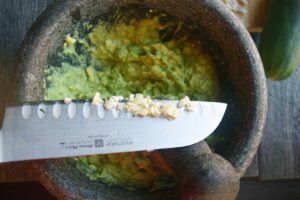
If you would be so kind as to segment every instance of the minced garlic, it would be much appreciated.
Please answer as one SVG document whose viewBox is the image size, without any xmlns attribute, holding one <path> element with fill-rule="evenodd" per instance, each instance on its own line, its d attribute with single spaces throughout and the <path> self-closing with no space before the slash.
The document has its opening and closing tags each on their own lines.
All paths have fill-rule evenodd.
<svg viewBox="0 0 300 200">
<path fill-rule="evenodd" d="M 104 108 L 108 110 L 115 109 L 116 109 L 119 102 L 112 98 L 110 98 L 110 99 L 105 101 L 104 106 Z"/>
<path fill-rule="evenodd" d="M 193 107 L 189 97 L 185 96 L 185 97 L 179 100 L 177 106 L 172 104 L 160 102 L 155 100 L 151 100 L 150 96 L 144 97 L 143 94 L 130 94 L 128 98 L 125 98 L 121 96 L 113 96 L 104 102 L 104 108 L 107 110 L 118 109 L 116 110 L 125 111 L 131 113 L 136 116 L 143 117 L 147 116 L 156 118 L 161 117 L 166 118 L 169 120 L 175 120 L 179 113 L 178 108 L 183 108 L 187 111 L 193 111 Z M 104 101 L 100 98 L 100 93 L 97 92 L 94 97 L 91 104 L 97 106 Z"/>
<path fill-rule="evenodd" d="M 148 109 L 144 108 L 140 108 L 136 113 L 136 115 L 140 117 L 144 117 L 148 115 L 149 112 Z"/>
<path fill-rule="evenodd" d="M 91 104 L 94 106 L 99 106 L 102 102 L 103 104 L 103 99 L 102 101 L 101 96 L 99 92 L 97 92 L 93 98 L 93 99 Z"/>
<path fill-rule="evenodd" d="M 123 111 L 125 106 L 125 103 L 122 103 L 122 102 L 117 105 L 117 110 Z"/>
<path fill-rule="evenodd" d="M 154 117 L 155 118 L 160 117 L 161 113 L 160 108 L 152 107 L 150 107 L 149 116 Z"/>
<path fill-rule="evenodd" d="M 178 102 L 178 107 L 180 108 L 184 107 L 186 111 L 193 111 L 193 107 L 192 102 L 191 102 L 189 97 L 187 96 L 183 97 L 185 98 L 180 99 L 179 104 Z"/>
<path fill-rule="evenodd" d="M 70 104 L 72 101 L 72 99 L 67 97 L 64 99 L 64 103 L 66 104 Z"/>
<path fill-rule="evenodd" d="M 70 45 L 68 46 L 75 44 L 76 43 L 76 39 L 72 38 L 69 34 L 65 37 L 65 44 Z"/>
<path fill-rule="evenodd" d="M 176 119 L 176 118 L 178 115 L 178 110 L 176 106 L 169 104 L 165 104 L 167 105 L 163 105 L 161 108 L 161 112 L 163 116 L 164 117 L 170 120 Z"/>
</svg>

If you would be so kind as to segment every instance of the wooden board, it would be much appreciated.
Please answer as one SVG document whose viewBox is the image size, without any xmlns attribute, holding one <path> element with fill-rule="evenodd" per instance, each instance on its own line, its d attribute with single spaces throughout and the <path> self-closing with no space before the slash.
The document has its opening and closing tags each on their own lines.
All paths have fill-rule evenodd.
<svg viewBox="0 0 300 200">
<path fill-rule="evenodd" d="M 12 91 L 15 91 L 16 82 L 15 71 L 15 67 L 17 56 L 17 52 L 22 41 L 27 31 L 31 26 L 34 21 L 52 0 L 0 0 L 0 126 L 1 126 L 4 108 L 4 105 L 8 102 L 13 101 L 14 97 Z"/>
<path fill-rule="evenodd" d="M 17 163 L 1 164 L 0 167 L 0 183 L 13 182 L 37 181 L 37 176 L 36 172 L 32 169 L 30 163 L 28 162 L 19 162 Z"/>
<path fill-rule="evenodd" d="M 261 32 L 262 30 L 263 25 L 266 13 L 267 5 L 267 0 L 248 0 L 248 11 L 246 23 L 246 26 L 250 32 Z"/>
<path fill-rule="evenodd" d="M 19 47 L 28 29 L 29 29 L 33 22 L 52 0 L 0 0 L 0 128 L 1 126 L 4 108 L 6 103 L 13 101 L 14 98 L 13 93 L 16 81 L 15 73 L 15 69 L 14 67 L 16 63 L 17 53 Z M 16 163 L 12 164 L 0 164 L 0 182 L 23 181 L 27 181 L 36 180 L 35 173 L 30 170 L 28 163 Z"/>
<path fill-rule="evenodd" d="M 268 81 L 268 110 L 267 121 L 264 134 L 259 153 L 259 171 L 261 180 L 287 179 L 296 178 L 300 178 L 300 65 L 295 73 L 289 80 L 277 82 L 273 81 Z"/>
<path fill-rule="evenodd" d="M 243 177 L 244 178 L 251 178 L 258 177 L 259 175 L 258 159 L 258 154 L 256 154 L 252 162 L 246 171 Z"/>
<path fill-rule="evenodd" d="M 250 32 L 261 32 L 263 26 L 267 8 L 267 0 L 220 0 L 218 1 L 224 2 L 231 11 L 239 18 L 240 22 L 244 24 Z"/>
</svg>

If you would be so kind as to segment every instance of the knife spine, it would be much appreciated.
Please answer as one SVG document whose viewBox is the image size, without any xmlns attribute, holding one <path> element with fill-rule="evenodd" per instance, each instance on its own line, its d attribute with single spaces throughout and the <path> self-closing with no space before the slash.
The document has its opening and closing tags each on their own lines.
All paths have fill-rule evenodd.
<svg viewBox="0 0 300 200">
<path fill-rule="evenodd" d="M 20 109 L 21 119 L 26 120 L 32 117 L 35 117 L 41 120 L 45 118 L 49 115 L 55 119 L 60 119 L 63 115 L 67 115 L 69 119 L 73 119 L 79 115 L 87 120 L 91 118 L 95 119 L 96 118 L 100 120 L 105 118 L 107 115 L 111 115 L 115 119 L 120 118 L 121 114 L 126 116 L 128 118 L 134 117 L 134 114 L 123 110 L 119 110 L 114 108 L 110 110 L 107 110 L 102 102 L 99 106 L 92 105 L 89 101 L 83 102 L 81 101 L 68 103 L 68 104 L 59 101 L 57 102 L 52 102 L 30 103 L 26 103 L 21 106 L 14 106 L 14 108 Z M 181 109 L 177 109 L 180 111 Z"/>
<path fill-rule="evenodd" d="M 46 102 L 32 104 L 26 103 L 21 106 L 21 110 L 20 113 L 22 117 L 23 121 L 32 117 L 36 117 L 41 120 L 45 118 L 47 114 L 48 115 L 51 115 L 54 119 L 58 119 L 62 117 L 62 115 L 67 115 L 69 119 L 73 119 L 77 116 L 79 115 L 83 117 L 84 119 L 88 119 L 92 117 L 92 110 L 94 111 L 99 119 L 103 119 L 107 114 L 108 112 L 112 112 L 113 117 L 116 119 L 119 117 L 120 113 L 121 112 L 115 109 L 109 110 L 105 109 L 103 104 L 101 104 L 97 106 L 93 106 L 90 102 L 86 101 L 87 102 L 72 102 L 68 104 L 65 104 L 61 102 Z"/>
<path fill-rule="evenodd" d="M 136 117 L 133 113 L 123 110 L 119 110 L 115 108 L 108 110 L 105 107 L 103 102 L 98 105 L 92 105 L 90 101 L 84 101 L 80 100 L 78 101 L 73 101 L 67 104 L 62 101 L 59 101 L 26 103 L 21 106 L 12 106 L 12 108 L 19 109 L 21 114 L 21 119 L 24 120 L 28 119 L 32 117 L 36 117 L 41 120 L 49 117 L 56 119 L 60 119 L 63 115 L 67 115 L 70 120 L 74 119 L 78 116 L 84 119 L 89 120 L 87 119 L 99 120 L 104 119 L 108 115 L 113 118 L 116 119 L 120 118 L 121 116 L 125 116 L 129 118 Z M 203 108 L 208 106 L 209 110 L 206 110 L 206 113 L 215 114 L 215 108 L 214 103 L 206 102 L 205 106 L 200 103 L 193 102 L 195 109 L 193 112 L 200 115 L 204 115 Z M 189 115 L 189 112 L 184 110 L 184 108 L 177 108 L 180 115 Z M 177 105 L 178 101 L 164 101 L 165 103 Z M 149 115 L 144 117 L 150 117 Z M 162 116 L 158 118 L 163 118 Z"/>
</svg>

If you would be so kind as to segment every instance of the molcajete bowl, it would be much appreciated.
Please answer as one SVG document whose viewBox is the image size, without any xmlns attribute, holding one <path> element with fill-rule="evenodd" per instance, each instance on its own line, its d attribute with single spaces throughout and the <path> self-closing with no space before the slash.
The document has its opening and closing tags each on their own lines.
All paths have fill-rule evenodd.
<svg viewBox="0 0 300 200">
<path fill-rule="evenodd" d="M 225 65 L 217 66 L 218 75 L 223 96 L 220 100 L 229 104 L 225 117 L 216 132 L 228 136 L 227 141 L 221 144 L 222 148 L 216 148 L 216 152 L 220 154 L 230 162 L 241 178 L 251 161 L 260 142 L 265 121 L 266 113 L 266 82 L 261 60 L 254 44 L 248 32 L 231 13 L 219 1 L 209 0 L 83 0 L 67 0 L 65 1 L 54 1 L 43 13 L 34 24 L 28 33 L 21 47 L 18 69 L 19 84 L 18 97 L 20 101 L 32 101 L 43 100 L 43 82 L 44 70 L 47 66 L 48 58 L 55 52 L 74 23 L 79 20 L 91 20 L 100 15 L 107 13 L 111 9 L 117 7 L 125 7 L 135 5 L 150 8 L 154 8 L 175 17 L 179 20 L 200 26 L 215 46 Z M 90 181 L 87 177 L 77 170 L 75 166 L 69 163 L 67 159 L 56 159 L 52 160 L 33 161 L 33 165 L 39 173 L 41 181 L 56 197 L 70 199 L 101 199 L 105 200 L 112 199 L 178 199 L 175 188 L 152 193 L 131 192 L 118 187 L 110 187 L 97 181 Z"/>
</svg>

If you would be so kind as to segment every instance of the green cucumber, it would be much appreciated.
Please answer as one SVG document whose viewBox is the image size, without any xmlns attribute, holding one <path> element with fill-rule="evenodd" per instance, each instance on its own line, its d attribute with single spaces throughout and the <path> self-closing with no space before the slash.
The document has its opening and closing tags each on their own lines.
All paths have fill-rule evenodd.
<svg viewBox="0 0 300 200">
<path fill-rule="evenodd" d="M 288 78 L 295 70 L 300 61 L 300 0 L 268 0 L 268 7 L 266 19 L 261 38 L 259 46 L 259 50 L 264 66 L 265 71 L 267 78 L 274 80 L 282 80 Z"/>
</svg>

